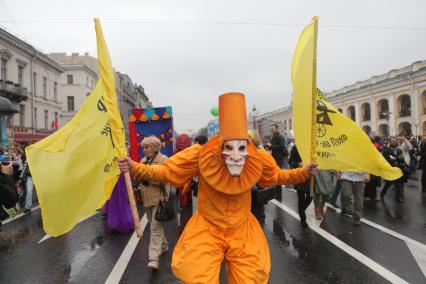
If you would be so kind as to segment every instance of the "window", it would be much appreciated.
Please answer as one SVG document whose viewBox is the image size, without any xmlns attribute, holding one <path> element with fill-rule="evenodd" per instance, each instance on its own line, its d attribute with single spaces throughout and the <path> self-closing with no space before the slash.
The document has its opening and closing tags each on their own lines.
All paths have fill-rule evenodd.
<svg viewBox="0 0 426 284">
<path fill-rule="evenodd" d="M 73 84 L 73 75 L 67 75 L 67 84 Z"/>
<path fill-rule="evenodd" d="M 37 111 L 39 109 L 35 108 L 34 108 L 34 128 L 37 129 L 37 124 L 38 126 L 37 121 L 38 118 Z"/>
<path fill-rule="evenodd" d="M 57 82 L 54 82 L 54 89 L 53 93 L 54 97 L 54 101 L 57 102 L 57 86 L 58 86 Z"/>
<path fill-rule="evenodd" d="M 47 100 L 47 78 L 45 77 L 43 77 L 43 99 Z"/>
<path fill-rule="evenodd" d="M 1 58 L 1 65 L 0 63 L 1 73 L 0 71 L 1 79 L 4 81 L 8 80 L 7 79 L 7 68 L 6 70 L 7 60 L 5 58 Z"/>
<path fill-rule="evenodd" d="M 44 110 L 44 125 L 45 129 L 48 129 L 48 110 Z"/>
<path fill-rule="evenodd" d="M 25 115 L 24 117 L 25 113 L 25 104 L 24 106 L 23 104 L 19 106 L 19 110 L 20 122 L 19 126 L 21 127 L 25 127 Z"/>
<path fill-rule="evenodd" d="M 36 98 L 37 96 L 37 74 L 35 71 L 33 74 L 33 94 Z"/>
<path fill-rule="evenodd" d="M 86 77 L 86 86 L 89 87 L 89 79 L 90 78 Z"/>
<path fill-rule="evenodd" d="M 68 112 L 74 112 L 74 96 L 68 96 L 67 99 L 67 108 Z"/>
<path fill-rule="evenodd" d="M 19 66 L 18 64 L 18 83 L 22 88 L 23 84 L 23 71 L 24 67 L 23 66 Z"/>
</svg>

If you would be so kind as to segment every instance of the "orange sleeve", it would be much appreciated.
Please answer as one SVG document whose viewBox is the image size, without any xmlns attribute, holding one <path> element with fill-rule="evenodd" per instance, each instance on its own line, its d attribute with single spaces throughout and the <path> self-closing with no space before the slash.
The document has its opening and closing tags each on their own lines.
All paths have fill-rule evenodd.
<svg viewBox="0 0 426 284">
<path fill-rule="evenodd" d="M 263 172 L 260 180 L 259 181 L 259 185 L 264 188 L 268 188 L 277 185 L 292 184 L 301 183 L 305 181 L 309 176 L 307 171 L 306 166 L 299 168 L 287 170 L 283 170 L 278 167 L 276 163 L 271 154 L 264 150 L 260 150 L 259 153 L 261 154 L 264 165 L 263 168 Z"/>
<path fill-rule="evenodd" d="M 202 148 L 200 145 L 193 145 L 165 160 L 162 165 L 151 165 L 151 166 L 140 163 L 134 163 L 130 171 L 132 177 L 158 182 L 169 183 L 176 187 L 183 187 L 187 181 L 193 177 L 198 175 L 198 160 L 199 154 Z"/>
</svg>

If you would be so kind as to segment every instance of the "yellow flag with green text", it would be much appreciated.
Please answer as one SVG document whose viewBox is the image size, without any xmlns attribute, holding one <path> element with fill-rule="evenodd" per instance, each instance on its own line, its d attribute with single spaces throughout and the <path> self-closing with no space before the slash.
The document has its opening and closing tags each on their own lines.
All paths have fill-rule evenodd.
<svg viewBox="0 0 426 284">
<path fill-rule="evenodd" d="M 27 158 L 32 176 L 37 192 L 41 210 L 44 230 L 52 236 L 58 236 L 69 231 L 82 219 L 92 214 L 108 200 L 120 174 L 116 161 L 117 158 L 126 156 L 125 139 L 121 117 L 117 105 L 114 74 L 109 54 L 105 42 L 99 20 L 95 19 L 100 77 L 93 91 L 86 99 L 78 112 L 73 119 L 55 133 L 33 145 L 26 148 Z"/>
<path fill-rule="evenodd" d="M 369 137 L 360 129 L 356 123 L 339 112 L 321 93 L 315 86 L 316 58 L 316 46 L 315 42 L 316 34 L 315 24 L 316 19 L 306 27 L 299 38 L 294 54 L 291 73 L 293 88 L 292 106 L 295 140 L 304 165 L 311 161 L 311 141 L 316 145 L 316 160 L 320 169 L 332 169 L 342 171 L 367 172 L 391 180 L 401 177 L 402 173 L 400 169 L 389 164 L 371 142 Z M 311 119 L 314 112 L 315 121 Z M 313 101 L 316 108 L 311 107 Z"/>
</svg>

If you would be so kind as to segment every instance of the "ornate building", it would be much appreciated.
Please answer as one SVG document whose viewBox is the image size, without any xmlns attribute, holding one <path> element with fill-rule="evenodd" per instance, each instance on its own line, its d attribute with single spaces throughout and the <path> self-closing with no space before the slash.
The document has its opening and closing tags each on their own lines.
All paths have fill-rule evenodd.
<svg viewBox="0 0 426 284">
<path fill-rule="evenodd" d="M 60 77 L 64 70 L 58 63 L 42 52 L 3 29 L 0 29 L 0 95 L 11 101 L 14 108 L 20 112 L 6 120 L 7 139 L 3 139 L 3 146 L 7 146 L 7 143 L 36 141 L 50 134 L 56 130 L 62 107 L 59 87 Z"/>
<path fill-rule="evenodd" d="M 408 66 L 398 69 L 392 70 L 382 75 L 374 76 L 368 80 L 360 81 L 352 85 L 327 93 L 326 96 L 333 105 L 346 115 L 356 122 L 367 134 L 374 135 L 385 136 L 402 134 L 409 135 L 426 135 L 426 60 L 415 62 Z M 265 135 L 265 128 L 269 128 L 270 124 L 274 122 L 278 124 L 281 132 L 288 137 L 293 137 L 292 122 L 292 113 L 290 107 L 286 107 L 264 114 L 255 116 L 255 124 L 253 121 L 253 114 L 250 118 L 251 125 L 255 125 L 264 138 Z"/>
</svg>

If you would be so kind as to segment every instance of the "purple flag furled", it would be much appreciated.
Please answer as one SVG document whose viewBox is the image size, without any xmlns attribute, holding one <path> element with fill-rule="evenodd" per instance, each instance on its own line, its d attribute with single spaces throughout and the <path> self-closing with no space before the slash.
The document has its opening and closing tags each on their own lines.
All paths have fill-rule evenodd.
<svg viewBox="0 0 426 284">
<path fill-rule="evenodd" d="M 123 233 L 127 233 L 134 229 L 134 224 L 131 210 L 128 198 L 126 186 L 123 174 L 121 174 L 119 179 L 112 193 L 110 200 L 108 200 L 105 206 L 105 210 L 107 215 L 107 227 L 110 229 L 116 230 Z"/>
</svg>

